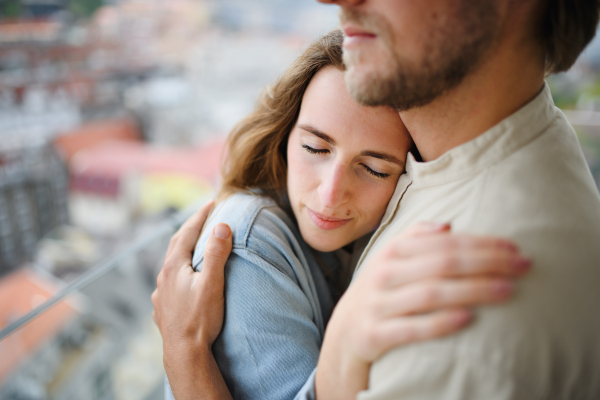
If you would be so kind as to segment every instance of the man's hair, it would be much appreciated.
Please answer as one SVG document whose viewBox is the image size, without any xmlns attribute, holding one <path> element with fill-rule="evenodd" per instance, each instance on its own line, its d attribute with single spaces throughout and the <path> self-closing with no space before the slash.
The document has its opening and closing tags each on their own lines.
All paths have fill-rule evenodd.
<svg viewBox="0 0 600 400">
<path fill-rule="evenodd" d="M 276 82 L 263 91 L 253 112 L 238 124 L 229 135 L 226 146 L 227 153 L 222 169 L 222 188 L 217 200 L 221 200 L 236 192 L 258 189 L 284 206 L 283 196 L 287 186 L 287 164 L 286 160 L 288 136 L 295 125 L 298 117 L 303 96 L 307 87 L 316 73 L 325 67 L 332 66 L 340 70 L 345 70 L 342 58 L 343 33 L 338 29 L 326 34 L 311 44 Z"/>
<path fill-rule="evenodd" d="M 542 22 L 541 38 L 546 54 L 546 72 L 549 74 L 567 71 L 573 65 L 580 54 L 595 35 L 600 13 L 600 0 L 546 0 L 545 10 Z"/>
</svg>

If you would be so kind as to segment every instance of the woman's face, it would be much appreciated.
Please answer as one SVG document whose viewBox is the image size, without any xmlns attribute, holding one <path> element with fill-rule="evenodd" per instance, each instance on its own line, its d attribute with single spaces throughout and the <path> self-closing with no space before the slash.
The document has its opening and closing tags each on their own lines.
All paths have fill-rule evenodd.
<svg viewBox="0 0 600 400">
<path fill-rule="evenodd" d="M 288 195 L 303 238 L 313 248 L 322 251 L 334 251 L 377 228 L 396 186 L 397 180 L 403 171 L 407 152 L 412 142 L 397 112 L 385 107 L 363 107 L 354 102 L 346 90 L 343 72 L 333 67 L 326 67 L 315 75 L 304 94 L 298 120 L 289 137 L 287 152 L 288 168 Z"/>
</svg>

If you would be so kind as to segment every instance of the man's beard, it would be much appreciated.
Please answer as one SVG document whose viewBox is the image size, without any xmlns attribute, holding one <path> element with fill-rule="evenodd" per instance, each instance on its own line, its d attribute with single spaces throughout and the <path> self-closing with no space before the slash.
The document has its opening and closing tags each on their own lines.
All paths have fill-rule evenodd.
<svg viewBox="0 0 600 400">
<path fill-rule="evenodd" d="M 452 18 L 448 18 L 443 26 L 434 26 L 423 50 L 424 56 L 416 65 L 402 58 L 395 50 L 399 44 L 394 42 L 391 28 L 384 18 L 377 15 L 367 14 L 351 9 L 342 9 L 340 17 L 342 22 L 350 21 L 377 34 L 388 50 L 387 65 L 379 67 L 377 71 L 361 77 L 355 73 L 354 68 L 365 62 L 360 52 L 344 52 L 344 62 L 347 68 L 346 81 L 349 92 L 356 101 L 366 106 L 390 106 L 402 111 L 426 105 L 444 93 L 460 84 L 466 76 L 475 69 L 496 39 L 498 28 L 498 15 L 494 1 L 486 0 L 473 2 L 466 0 L 458 7 Z"/>
</svg>

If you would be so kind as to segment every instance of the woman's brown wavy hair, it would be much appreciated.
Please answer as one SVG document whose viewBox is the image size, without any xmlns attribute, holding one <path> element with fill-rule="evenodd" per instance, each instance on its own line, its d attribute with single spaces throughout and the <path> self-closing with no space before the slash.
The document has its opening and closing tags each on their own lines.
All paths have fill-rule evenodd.
<svg viewBox="0 0 600 400">
<path fill-rule="evenodd" d="M 272 85 L 265 88 L 259 97 L 255 110 L 233 129 L 226 142 L 226 156 L 222 169 L 222 188 L 217 200 L 222 200 L 235 192 L 259 189 L 266 195 L 272 198 L 282 205 L 286 189 L 287 165 L 286 155 L 288 137 L 296 123 L 304 93 L 314 75 L 325 66 L 333 66 L 341 70 L 345 70 L 342 59 L 342 50 L 343 34 L 339 29 L 326 34 L 311 44 L 281 77 Z"/>
</svg>

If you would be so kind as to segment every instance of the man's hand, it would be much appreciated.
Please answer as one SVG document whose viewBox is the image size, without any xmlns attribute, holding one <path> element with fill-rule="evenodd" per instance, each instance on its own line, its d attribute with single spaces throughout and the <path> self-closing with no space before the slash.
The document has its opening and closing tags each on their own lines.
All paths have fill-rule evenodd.
<svg viewBox="0 0 600 400">
<path fill-rule="evenodd" d="M 195 272 L 192 268 L 192 255 L 205 222 L 214 204 L 210 202 L 204 206 L 194 215 L 188 219 L 171 239 L 162 269 L 157 278 L 157 288 L 152 295 L 154 309 L 153 318 L 159 329 L 163 339 L 164 364 L 171 387 L 177 399 L 208 398 L 230 398 L 229 393 L 220 373 L 212 356 L 211 347 L 222 327 L 224 312 L 224 267 L 232 247 L 232 232 L 227 224 L 217 224 L 211 233 L 205 249 L 202 272 Z"/>
<path fill-rule="evenodd" d="M 355 398 L 357 393 L 367 387 L 369 366 L 384 353 L 397 346 L 447 335 L 466 327 L 472 318 L 469 307 L 507 301 L 513 295 L 513 280 L 520 278 L 530 269 L 531 261 L 520 254 L 518 248 L 511 242 L 503 239 L 450 234 L 450 225 L 420 224 L 390 241 L 361 271 L 338 303 L 327 326 L 316 375 L 317 394 L 319 398 Z"/>
</svg>

